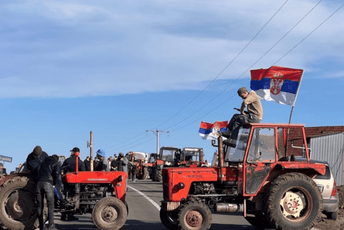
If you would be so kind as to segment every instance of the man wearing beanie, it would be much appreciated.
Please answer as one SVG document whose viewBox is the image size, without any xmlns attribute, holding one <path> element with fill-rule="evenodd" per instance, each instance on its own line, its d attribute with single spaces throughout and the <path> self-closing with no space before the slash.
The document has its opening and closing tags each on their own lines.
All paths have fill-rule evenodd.
<svg viewBox="0 0 344 230">
<path fill-rule="evenodd" d="M 105 151 L 101 149 L 97 150 L 96 154 L 98 155 L 96 156 L 99 160 L 95 168 L 95 171 L 110 171 L 109 169 L 109 165 L 107 160 L 106 158 Z"/>
<path fill-rule="evenodd" d="M 262 120 L 263 116 L 263 110 L 262 105 L 255 91 L 251 90 L 249 93 L 246 87 L 242 87 L 238 90 L 238 94 L 243 100 L 240 110 L 240 114 L 234 114 L 227 126 L 227 131 L 223 133 L 221 132 L 220 134 L 228 138 L 223 143 L 231 147 L 236 147 L 236 143 L 240 126 L 244 125 L 246 123 L 258 123 Z M 246 112 L 245 110 L 246 107 Z"/>
<path fill-rule="evenodd" d="M 27 169 L 29 173 L 29 174 L 36 182 L 37 178 L 37 177 L 41 164 L 48 155 L 46 152 L 42 151 L 42 150 L 41 146 L 36 146 L 33 150 L 28 156 L 26 160 L 27 165 Z"/>
</svg>

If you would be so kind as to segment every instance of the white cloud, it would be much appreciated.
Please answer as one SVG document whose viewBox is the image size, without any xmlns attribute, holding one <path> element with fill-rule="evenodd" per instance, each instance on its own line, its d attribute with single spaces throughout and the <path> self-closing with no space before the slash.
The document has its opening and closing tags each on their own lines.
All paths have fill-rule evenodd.
<svg viewBox="0 0 344 230">
<path fill-rule="evenodd" d="M 251 1 L 250 3 L 241 1 L 230 2 L 218 1 L 137 1 L 111 2 L 76 1 L 40 1 L 1 3 L 0 16 L 1 27 L 0 46 L 4 48 L 0 54 L 0 97 L 71 97 L 138 93 L 148 91 L 181 90 L 202 88 L 206 82 L 212 81 L 231 61 L 285 1 Z M 317 1 L 289 1 L 269 24 L 234 62 L 217 79 L 235 79 L 245 73 L 242 78 L 249 76 L 247 68 L 265 68 L 273 64 L 290 50 L 333 12 L 340 5 L 335 3 L 320 3 L 304 20 L 267 54 L 262 56 L 311 9 Z M 335 59 L 338 65 L 344 63 L 341 59 L 343 48 L 342 42 L 344 38 L 343 27 L 338 21 L 342 21 L 343 13 L 340 11 L 277 64 L 311 71 L 321 68 L 325 70 L 329 66 L 318 64 L 324 58 Z M 341 76 L 341 71 L 332 67 L 333 76 Z"/>
</svg>

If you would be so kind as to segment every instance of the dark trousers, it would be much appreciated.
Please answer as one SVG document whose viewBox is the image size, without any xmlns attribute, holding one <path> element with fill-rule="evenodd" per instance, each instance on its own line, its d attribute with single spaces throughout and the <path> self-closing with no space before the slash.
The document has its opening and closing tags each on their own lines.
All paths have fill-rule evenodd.
<svg viewBox="0 0 344 230">
<path fill-rule="evenodd" d="M 133 166 L 132 167 L 132 171 L 131 169 L 132 177 L 132 181 L 136 181 L 136 165 L 135 165 Z"/>
<path fill-rule="evenodd" d="M 240 127 L 244 125 L 246 123 L 259 123 L 260 121 L 259 119 L 254 116 L 256 115 L 250 114 L 244 114 L 246 115 L 238 114 L 234 114 L 229 123 L 227 126 L 227 129 L 231 131 L 231 136 L 230 138 L 234 140 L 237 140 L 238 135 Z"/>
<path fill-rule="evenodd" d="M 48 206 L 48 210 L 49 226 L 55 225 L 54 224 L 54 196 L 53 185 L 48 182 L 38 182 L 37 185 L 37 198 L 38 208 L 37 213 L 38 211 L 39 224 L 40 230 L 43 230 L 44 226 L 43 214 L 44 206 L 44 196 L 46 196 L 46 198 Z"/>
</svg>

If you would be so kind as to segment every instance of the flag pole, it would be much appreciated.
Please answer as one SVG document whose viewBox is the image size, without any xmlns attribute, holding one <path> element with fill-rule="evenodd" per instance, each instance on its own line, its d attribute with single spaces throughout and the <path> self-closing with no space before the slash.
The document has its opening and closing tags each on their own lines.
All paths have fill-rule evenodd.
<svg viewBox="0 0 344 230">
<path fill-rule="evenodd" d="M 291 121 L 294 108 L 296 100 L 298 95 L 299 89 L 300 89 L 303 76 L 303 72 L 302 70 L 302 74 L 301 76 L 299 85 L 295 96 L 295 99 L 292 106 L 289 120 L 289 124 L 291 124 Z"/>
</svg>

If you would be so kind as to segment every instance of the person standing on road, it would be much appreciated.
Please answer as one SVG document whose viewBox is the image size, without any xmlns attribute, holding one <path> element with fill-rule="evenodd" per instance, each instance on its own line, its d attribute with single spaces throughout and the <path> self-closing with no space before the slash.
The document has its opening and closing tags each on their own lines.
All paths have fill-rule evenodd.
<svg viewBox="0 0 344 230">
<path fill-rule="evenodd" d="M 262 120 L 263 116 L 263 109 L 260 100 L 255 91 L 251 90 L 249 93 L 246 88 L 247 87 L 242 87 L 238 90 L 238 94 L 243 100 L 240 110 L 240 114 L 234 114 L 227 126 L 227 132 L 220 132 L 220 135 L 224 136 L 228 139 L 223 142 L 225 144 L 231 147 L 236 147 L 236 143 L 240 127 L 247 123 L 258 123 Z M 244 111 L 246 107 L 247 111 Z"/>
<path fill-rule="evenodd" d="M 128 160 L 124 155 L 122 152 L 120 152 L 115 164 L 117 168 L 118 171 L 122 171 L 128 173 L 128 165 L 129 161 Z"/>
<path fill-rule="evenodd" d="M 106 158 L 105 151 L 101 149 L 98 149 L 96 153 L 97 154 L 96 158 L 100 159 L 99 160 L 95 168 L 95 171 L 109 171 L 109 167 L 108 160 Z"/>
<path fill-rule="evenodd" d="M 36 189 L 37 189 L 37 198 L 38 208 L 37 210 L 39 218 L 39 224 L 40 230 L 46 229 L 51 230 L 56 229 L 54 223 L 54 189 L 53 185 L 59 180 L 60 168 L 58 162 L 59 157 L 57 155 L 53 155 L 45 158 L 42 164 L 38 173 Z M 48 207 L 48 215 L 49 221 L 48 228 L 44 227 L 43 213 L 44 207 L 44 195 L 47 201 Z"/>
<path fill-rule="evenodd" d="M 137 169 L 136 164 L 132 164 L 131 172 L 132 176 L 132 182 L 134 182 L 135 184 L 136 180 L 136 167 Z"/>
<path fill-rule="evenodd" d="M 84 161 L 85 167 L 85 171 L 90 171 L 90 158 L 88 155 Z"/>
<path fill-rule="evenodd" d="M 115 169 L 116 167 L 118 171 L 122 171 L 127 173 L 128 175 L 128 166 L 129 162 L 127 158 L 126 158 L 122 152 L 120 152 L 118 157 L 115 163 Z M 128 177 L 126 180 L 126 187 L 128 182 Z"/>
<path fill-rule="evenodd" d="M 27 168 L 27 172 L 28 170 L 29 174 L 33 179 L 33 180 L 37 181 L 37 178 L 38 174 L 41 164 L 48 155 L 46 152 L 42 151 L 42 150 L 41 146 L 36 146 L 33 150 L 28 156 L 26 160 Z"/>
</svg>

